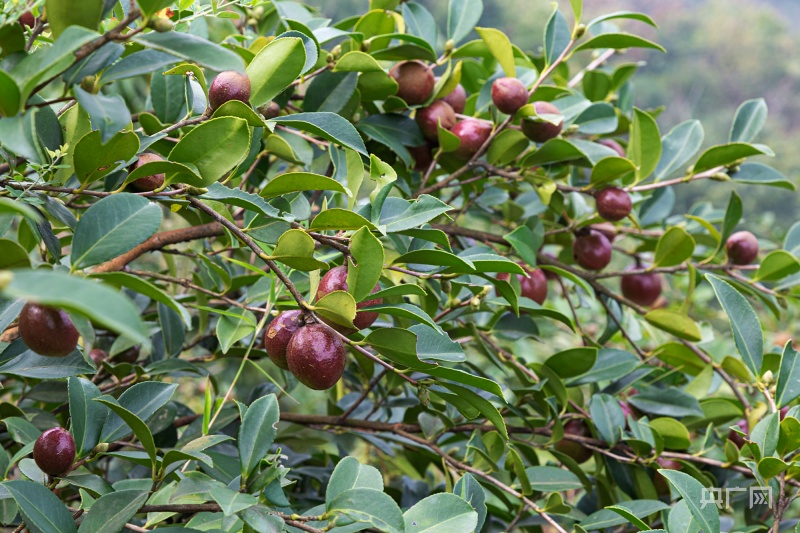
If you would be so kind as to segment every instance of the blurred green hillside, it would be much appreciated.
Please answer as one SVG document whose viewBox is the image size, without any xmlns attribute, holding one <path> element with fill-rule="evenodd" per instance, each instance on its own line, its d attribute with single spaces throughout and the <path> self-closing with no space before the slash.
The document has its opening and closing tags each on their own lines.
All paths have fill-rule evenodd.
<svg viewBox="0 0 800 533">
<path fill-rule="evenodd" d="M 634 10 L 649 14 L 660 26 L 655 30 L 637 22 L 636 31 L 667 47 L 668 54 L 646 50 L 633 51 L 613 58 L 610 62 L 640 61 L 644 64 L 635 80 L 635 105 L 645 109 L 667 104 L 658 120 L 662 133 L 689 117 L 700 119 L 706 131 L 705 142 L 708 146 L 726 141 L 731 119 L 740 102 L 751 98 L 764 97 L 769 107 L 769 118 L 759 140 L 775 149 L 778 158 L 770 163 L 800 184 L 800 85 L 800 32 L 794 31 L 800 21 L 800 1 L 789 0 L 584 0 L 586 18 L 616 10 Z M 554 4 L 548 0 L 484 0 L 484 14 L 479 24 L 500 28 L 524 50 L 537 53 L 541 45 L 543 29 Z M 744 193 L 747 224 L 779 236 L 800 217 L 797 193 L 777 189 L 754 188 Z M 368 0 L 309 0 L 304 2 L 318 9 L 326 16 L 337 20 L 361 12 Z M 712 201 L 717 207 L 724 207 L 728 194 L 724 187 L 699 184 L 681 188 L 683 205 L 691 205 L 696 197 Z M 447 1 L 443 0 L 416 0 L 424 5 L 441 21 L 446 20 Z M 558 2 L 565 13 L 570 13 L 568 0 Z"/>
</svg>

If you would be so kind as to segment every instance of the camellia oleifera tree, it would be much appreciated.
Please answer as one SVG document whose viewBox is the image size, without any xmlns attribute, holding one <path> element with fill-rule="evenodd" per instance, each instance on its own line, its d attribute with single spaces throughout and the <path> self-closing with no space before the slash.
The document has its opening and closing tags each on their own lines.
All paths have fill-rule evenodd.
<svg viewBox="0 0 800 533">
<path fill-rule="evenodd" d="M 0 521 L 16 532 L 139 531 L 173 528 L 185 531 L 666 531 L 782 530 L 791 525 L 798 472 L 800 359 L 787 338 L 771 351 L 775 328 L 785 323 L 799 272 L 800 231 L 790 231 L 782 244 L 758 239 L 742 228 L 742 203 L 735 186 L 726 206 L 697 201 L 688 214 L 676 211 L 676 191 L 686 182 L 763 185 L 782 195 L 794 190 L 792 182 L 754 156 L 773 156 L 768 146 L 753 143 L 768 114 L 763 100 L 746 101 L 734 115 L 729 137 L 702 151 L 703 126 L 690 120 L 661 135 L 655 110 L 637 109 L 632 79 L 640 65 L 614 56 L 618 50 L 661 47 L 621 28 L 655 24 L 645 15 L 622 11 L 588 21 L 578 0 L 548 20 L 540 50 L 521 51 L 498 29 L 479 27 L 482 0 L 450 0 L 447 21 L 437 21 L 420 3 L 374 0 L 365 14 L 335 22 L 298 3 L 286 1 L 42 0 L 5 2 L 0 17 L 0 307 L 2 398 Z"/>
</svg>

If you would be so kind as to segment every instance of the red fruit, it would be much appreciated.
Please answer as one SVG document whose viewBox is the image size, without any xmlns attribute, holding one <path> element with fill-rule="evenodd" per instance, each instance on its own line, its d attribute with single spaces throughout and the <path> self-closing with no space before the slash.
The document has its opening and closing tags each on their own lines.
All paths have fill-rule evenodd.
<svg viewBox="0 0 800 533">
<path fill-rule="evenodd" d="M 117 362 L 121 362 L 133 364 L 138 360 L 140 353 L 140 346 L 133 346 L 119 353 L 114 356 L 114 360 Z"/>
<path fill-rule="evenodd" d="M 435 84 L 435 78 L 431 69 L 425 63 L 415 60 L 413 61 L 405 61 L 397 64 L 390 70 L 389 74 L 398 84 L 398 89 L 396 96 L 402 99 L 410 106 L 422 104 L 430 98 L 433 92 Z"/>
<path fill-rule="evenodd" d="M 645 274 L 626 275 L 622 276 L 620 284 L 622 293 L 626 298 L 641 306 L 648 307 L 654 304 L 660 296 L 662 291 L 662 284 L 660 275 L 656 273 L 643 273 Z"/>
<path fill-rule="evenodd" d="M 415 162 L 413 170 L 425 172 L 433 161 L 432 147 L 430 143 L 426 141 L 425 144 L 414 147 L 408 147 L 408 150 L 412 156 Z"/>
<path fill-rule="evenodd" d="M 472 119 L 465 119 L 454 126 L 450 131 L 458 137 L 460 141 L 460 146 L 454 153 L 461 158 L 468 159 L 475 155 L 492 133 L 493 127 L 491 123 L 484 121 Z"/>
<path fill-rule="evenodd" d="M 779 410 L 779 418 L 781 421 L 785 418 L 787 414 L 790 409 L 790 406 L 785 406 Z"/>
<path fill-rule="evenodd" d="M 606 222 L 602 223 L 594 224 L 590 228 L 603 234 L 610 242 L 614 241 L 617 235 L 617 228 L 613 224 Z"/>
<path fill-rule="evenodd" d="M 108 356 L 106 351 L 96 348 L 90 351 L 89 355 L 91 359 L 95 364 L 99 368 L 102 362 L 106 360 Z"/>
<path fill-rule="evenodd" d="M 332 291 L 348 291 L 347 276 L 347 266 L 341 265 L 329 270 L 321 279 L 316 295 L 317 301 Z M 377 320 L 379 313 L 372 311 L 358 311 L 353 322 L 358 330 L 369 327 Z M 369 306 L 383 304 L 382 298 L 376 298 L 358 303 L 356 307 L 359 309 Z M 377 283 L 371 292 L 374 293 L 381 289 Z M 339 330 L 342 326 L 331 324 L 335 328 Z"/>
<path fill-rule="evenodd" d="M 467 95 L 464 87 L 459 83 L 456 88 L 441 99 L 449 104 L 453 109 L 455 113 L 463 113 L 465 108 Z"/>
<path fill-rule="evenodd" d="M 537 143 L 542 143 L 558 136 L 562 132 L 564 122 L 562 117 L 560 121 L 555 124 L 542 118 L 532 117 L 529 119 L 523 118 L 521 121 L 521 130 L 528 138 Z M 539 101 L 533 103 L 537 115 L 561 115 L 561 112 L 552 104 L 548 102 Z"/>
<path fill-rule="evenodd" d="M 495 80 L 492 85 L 491 90 L 492 100 L 497 109 L 506 114 L 513 114 L 523 106 L 528 103 L 529 94 L 525 86 L 519 79 L 506 77 Z"/>
<path fill-rule="evenodd" d="M 278 117 L 280 114 L 281 109 L 279 105 L 273 101 L 270 102 L 259 107 L 258 111 L 265 119 L 269 120 Z"/>
<path fill-rule="evenodd" d="M 165 174 L 162 173 L 152 175 L 139 178 L 131 182 L 131 186 L 135 189 L 141 192 L 146 192 L 153 191 L 163 186 L 165 179 Z M 144 153 L 139 155 L 137 161 L 131 166 L 130 170 L 132 171 L 145 164 L 157 161 L 163 161 L 163 157 L 154 153 Z"/>
<path fill-rule="evenodd" d="M 628 403 L 618 399 L 618 402 L 625 418 L 626 422 L 629 417 L 636 418 L 635 413 L 632 407 Z"/>
<path fill-rule="evenodd" d="M 758 255 L 759 251 L 759 247 L 757 239 L 750 231 L 740 231 L 731 235 L 726 242 L 726 249 L 730 262 L 737 265 L 746 265 L 752 263 Z"/>
<path fill-rule="evenodd" d="M 247 75 L 234 71 L 223 71 L 215 77 L 209 88 L 208 98 L 211 109 L 215 110 L 226 102 L 233 100 L 237 100 L 245 103 L 249 103 L 251 92 L 251 84 Z"/>
<path fill-rule="evenodd" d="M 731 429 L 728 435 L 728 439 L 730 440 L 740 449 L 745 445 L 745 441 L 743 436 L 737 432 Z M 740 419 L 735 425 L 742 431 L 747 435 L 749 434 L 748 424 L 746 419 Z"/>
<path fill-rule="evenodd" d="M 290 371 L 301 383 L 314 390 L 325 390 L 334 386 L 339 380 L 343 374 L 346 362 L 346 352 L 342 340 L 326 326 L 321 324 L 313 324 L 299 328 L 292 336 L 286 351 L 286 361 Z"/>
<path fill-rule="evenodd" d="M 29 302 L 23 306 L 19 316 L 18 323 L 20 337 L 29 348 L 40 355 L 55 357 L 64 357 L 70 354 L 76 348 L 79 336 L 78 332 L 67 313 L 59 309 Z"/>
<path fill-rule="evenodd" d="M 601 139 L 597 141 L 600 144 L 612 149 L 612 150 L 616 151 L 619 157 L 626 157 L 625 151 L 621 145 L 616 141 L 612 139 Z"/>
<path fill-rule="evenodd" d="M 534 269 L 528 268 L 523 264 L 523 266 L 529 275 L 529 277 L 522 275 L 517 275 L 520 284 L 521 292 L 521 296 L 526 297 L 542 305 L 547 296 L 548 290 L 547 278 L 544 270 L 537 268 Z M 509 273 L 499 273 L 496 279 L 505 280 L 509 279 Z"/>
<path fill-rule="evenodd" d="M 592 451 L 578 442 L 566 439 L 562 439 L 555 444 L 555 449 L 560 452 L 566 454 L 578 463 L 582 463 L 588 460 L 592 455 Z M 586 437 L 591 437 L 591 431 L 584 421 L 580 419 L 571 419 L 563 425 L 565 435 L 572 435 Z"/>
<path fill-rule="evenodd" d="M 33 457 L 35 462 L 41 471 L 51 476 L 59 476 L 67 472 L 73 464 L 76 456 L 76 450 L 74 440 L 71 434 L 65 429 L 59 427 L 55 427 L 44 432 L 39 436 L 35 442 L 33 450 Z"/>
<path fill-rule="evenodd" d="M 421 131 L 426 138 L 432 141 L 438 141 L 438 124 L 441 124 L 442 128 L 450 130 L 456 123 L 456 119 L 455 114 L 451 106 L 442 100 L 438 100 L 433 102 L 430 106 L 417 110 L 416 115 L 416 121 Z"/>
<path fill-rule="evenodd" d="M 612 248 L 610 242 L 601 232 L 594 230 L 589 230 L 578 235 L 573 242 L 573 255 L 577 263 L 582 267 L 589 270 L 600 270 L 606 267 L 610 263 Z"/>
<path fill-rule="evenodd" d="M 630 214 L 632 206 L 630 195 L 622 189 L 617 187 L 609 187 L 599 191 L 596 195 L 596 205 L 599 216 L 606 220 L 613 222 L 621 220 Z"/>
<path fill-rule="evenodd" d="M 35 26 L 36 20 L 31 11 L 26 11 L 20 16 L 18 20 L 20 24 L 24 27 L 31 28 Z"/>
<path fill-rule="evenodd" d="M 272 320 L 264 332 L 263 336 L 263 340 L 266 352 L 273 363 L 280 368 L 287 370 L 289 369 L 286 359 L 286 353 L 289 342 L 292 336 L 305 322 L 301 319 L 302 311 L 298 310 L 289 310 L 280 314 Z"/>
</svg>

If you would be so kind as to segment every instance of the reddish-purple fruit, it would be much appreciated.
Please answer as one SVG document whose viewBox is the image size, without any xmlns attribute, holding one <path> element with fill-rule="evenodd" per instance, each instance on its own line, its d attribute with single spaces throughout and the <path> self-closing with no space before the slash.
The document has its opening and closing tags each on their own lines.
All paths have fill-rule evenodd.
<svg viewBox="0 0 800 533">
<path fill-rule="evenodd" d="M 98 368 L 101 366 L 102 362 L 106 360 L 108 356 L 106 351 L 98 348 L 95 348 L 90 351 L 89 356 L 94 363 Z"/>
<path fill-rule="evenodd" d="M 555 444 L 555 450 L 568 456 L 580 464 L 588 460 L 592 455 L 592 451 L 576 441 L 568 440 L 566 438 L 559 441 Z M 565 423 L 563 427 L 565 436 L 569 435 L 585 437 L 591 437 L 591 431 L 584 421 L 580 419 L 572 419 Z"/>
<path fill-rule="evenodd" d="M 660 473 L 656 472 L 653 479 L 653 483 L 657 493 L 660 496 L 666 496 L 670 494 L 669 484 L 666 479 Z M 679 462 L 660 457 L 656 459 L 657 469 L 676 470 L 681 470 L 683 465 Z"/>
<path fill-rule="evenodd" d="M 441 124 L 442 128 L 449 130 L 456 125 L 456 118 L 452 107 L 441 99 L 433 102 L 430 106 L 420 109 L 416 113 L 416 121 L 421 131 L 426 138 L 432 141 L 438 141 L 438 125 Z"/>
<path fill-rule="evenodd" d="M 491 134 L 493 130 L 493 126 L 490 122 L 473 119 L 464 119 L 449 130 L 460 139 L 460 145 L 454 154 L 463 159 L 468 159 L 475 155 Z"/>
<path fill-rule="evenodd" d="M 131 182 L 131 186 L 135 189 L 141 192 L 146 192 L 153 191 L 163 186 L 165 179 L 165 174 L 162 173 L 152 175 L 139 178 Z M 132 165 L 130 170 L 132 171 L 144 164 L 159 161 L 163 161 L 163 157 L 154 153 L 144 153 L 139 155 L 137 161 Z"/>
<path fill-rule="evenodd" d="M 597 141 L 600 144 L 612 149 L 612 150 L 616 151 L 619 157 L 626 157 L 625 151 L 621 145 L 615 140 L 611 139 L 601 139 Z"/>
<path fill-rule="evenodd" d="M 73 464 L 76 456 L 76 450 L 74 440 L 71 434 L 65 429 L 59 427 L 55 427 L 44 432 L 39 436 L 35 442 L 33 450 L 33 457 L 35 462 L 41 471 L 51 476 L 59 476 L 67 472 Z"/>
<path fill-rule="evenodd" d="M 758 255 L 759 251 L 759 247 L 757 239 L 750 231 L 740 231 L 731 235 L 726 242 L 726 249 L 730 262 L 737 265 L 746 265 L 752 263 Z"/>
<path fill-rule="evenodd" d="M 273 119 L 279 116 L 281 109 L 279 105 L 273 101 L 270 102 L 259 107 L 258 111 L 264 118 L 268 120 Z"/>
<path fill-rule="evenodd" d="M 306 323 L 301 319 L 302 311 L 298 310 L 290 310 L 282 313 L 273 319 L 263 334 L 263 340 L 266 351 L 271 361 L 277 366 L 285 370 L 289 369 L 286 359 L 287 348 L 290 340 L 294 333 Z"/>
<path fill-rule="evenodd" d="M 326 326 L 321 324 L 313 324 L 299 328 L 292 336 L 287 347 L 286 360 L 289 370 L 301 383 L 314 390 L 325 390 L 334 386 L 339 380 L 343 374 L 346 362 L 346 354 L 344 345 L 340 338 Z"/>
<path fill-rule="evenodd" d="M 632 202 L 629 194 L 623 189 L 616 187 L 609 187 L 599 191 L 596 195 L 596 205 L 599 216 L 606 220 L 613 222 L 621 220 L 630 214 L 632 207 Z"/>
<path fill-rule="evenodd" d="M 442 98 L 442 100 L 449 104 L 453 109 L 455 113 L 463 113 L 466 103 L 467 96 L 464 88 L 460 83 L 452 91 Z"/>
<path fill-rule="evenodd" d="M 520 284 L 521 292 L 521 296 L 531 299 L 541 305 L 545 300 L 547 296 L 548 290 L 547 278 L 545 272 L 541 269 L 537 268 L 533 269 L 527 268 L 523 265 L 529 276 L 517 275 Z M 499 273 L 496 279 L 505 280 L 509 279 L 509 273 Z"/>
<path fill-rule="evenodd" d="M 114 360 L 118 362 L 128 363 L 133 364 L 138 360 L 140 353 L 140 346 L 133 346 L 119 353 L 114 356 Z"/>
<path fill-rule="evenodd" d="M 28 302 L 23 307 L 19 316 L 18 325 L 20 337 L 29 348 L 40 355 L 54 357 L 65 357 L 74 351 L 77 345 L 79 334 L 67 313 L 62 310 L 34 303 Z"/>
<path fill-rule="evenodd" d="M 415 163 L 413 169 L 417 171 L 423 172 L 427 170 L 433 161 L 432 146 L 427 140 L 423 145 L 407 148 Z"/>
<path fill-rule="evenodd" d="M 402 99 L 409 105 L 418 105 L 423 103 L 429 99 L 433 92 L 435 84 L 435 78 L 431 69 L 425 63 L 415 60 L 413 61 L 405 61 L 397 64 L 390 70 L 389 75 L 394 78 L 398 85 L 398 89 L 396 96 Z"/>
<path fill-rule="evenodd" d="M 600 270 L 606 267 L 610 263 L 612 250 L 611 244 L 604 234 L 595 230 L 588 230 L 577 235 L 573 243 L 572 249 L 574 258 L 579 265 L 584 268 L 590 270 Z"/>
<path fill-rule="evenodd" d="M 211 109 L 215 110 L 226 102 L 233 100 L 237 100 L 248 104 L 251 93 L 251 84 L 247 75 L 234 71 L 223 71 L 215 77 L 209 89 L 208 98 Z"/>
<path fill-rule="evenodd" d="M 637 304 L 646 307 L 652 306 L 659 298 L 662 292 L 662 284 L 660 275 L 657 273 L 641 273 L 643 274 L 627 275 L 622 276 L 620 284 L 623 296 Z"/>
<path fill-rule="evenodd" d="M 615 240 L 617 236 L 617 230 L 616 226 L 607 222 L 602 223 L 594 224 L 590 228 L 602 233 L 611 243 Z"/>
<path fill-rule="evenodd" d="M 562 116 L 560 121 L 555 124 L 547 120 L 534 118 L 530 120 L 526 119 L 521 120 L 521 130 L 528 138 L 537 143 L 542 143 L 558 136 L 562 132 L 564 120 Z M 549 102 L 538 101 L 533 103 L 537 115 L 561 115 L 561 111 Z"/>
<path fill-rule="evenodd" d="M 513 114 L 522 107 L 528 103 L 529 94 L 524 84 L 519 80 L 515 78 L 504 77 L 494 81 L 491 88 L 492 101 L 498 110 L 506 114 Z"/>
<path fill-rule="evenodd" d="M 623 413 L 625 419 L 627 424 L 628 417 L 636 418 L 636 414 L 630 404 L 622 400 L 618 400 L 619 405 Z"/>
<path fill-rule="evenodd" d="M 347 276 L 347 266 L 341 265 L 329 270 L 321 279 L 316 295 L 317 300 L 334 291 L 348 291 Z M 377 320 L 379 313 L 372 311 L 358 311 L 353 322 L 354 326 L 359 330 L 369 327 Z M 382 298 L 376 298 L 358 303 L 356 307 L 359 309 L 370 306 L 382 304 L 383 302 Z M 336 329 L 341 331 L 346 334 L 353 332 L 351 331 L 346 333 L 343 327 L 336 324 L 330 324 Z M 371 292 L 374 293 L 380 289 L 377 283 Z"/>
<path fill-rule="evenodd" d="M 728 439 L 732 441 L 737 447 L 737 448 L 741 449 L 746 443 L 743 436 L 739 433 L 732 429 L 728 433 Z M 746 419 L 741 419 L 735 424 L 745 435 L 749 434 L 749 430 L 748 423 Z"/>
<path fill-rule="evenodd" d="M 31 11 L 26 11 L 18 19 L 20 24 L 24 27 L 31 28 L 35 26 L 36 20 L 34 16 Z"/>
</svg>

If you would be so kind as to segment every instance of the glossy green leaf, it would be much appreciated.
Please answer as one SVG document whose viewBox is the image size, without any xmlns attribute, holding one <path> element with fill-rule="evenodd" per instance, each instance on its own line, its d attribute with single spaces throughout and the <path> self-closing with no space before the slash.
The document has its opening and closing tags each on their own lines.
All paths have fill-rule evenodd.
<svg viewBox="0 0 800 533">
<path fill-rule="evenodd" d="M 793 191 L 797 188 L 794 183 L 781 173 L 775 169 L 762 163 L 747 162 L 741 164 L 736 171 L 729 173 L 730 177 L 736 182 L 757 185 L 772 186 Z"/>
<path fill-rule="evenodd" d="M 144 295 L 170 308 L 176 312 L 188 329 L 191 325 L 191 318 L 186 308 L 170 296 L 164 291 L 152 283 L 142 278 L 123 272 L 108 272 L 104 273 L 93 274 L 93 276 L 100 279 L 110 285 L 118 287 L 125 287 Z"/>
<path fill-rule="evenodd" d="M 666 53 L 666 49 L 659 44 L 638 36 L 626 33 L 603 33 L 590 38 L 574 48 L 576 52 L 593 49 L 618 49 L 639 48 L 654 49 Z"/>
<path fill-rule="evenodd" d="M 287 231 L 280 237 L 276 246 L 270 258 L 281 262 L 289 266 L 298 270 L 308 271 L 327 268 L 326 264 L 314 258 L 315 243 L 312 237 L 307 234 L 303 229 L 292 229 Z"/>
<path fill-rule="evenodd" d="M 480 19 L 483 11 L 483 0 L 449 0 L 448 6 L 447 27 L 447 38 L 453 40 L 456 44 L 465 38 L 473 29 Z"/>
<path fill-rule="evenodd" d="M 651 324 L 656 327 L 683 339 L 693 341 L 699 341 L 702 337 L 700 329 L 696 322 L 687 316 L 679 312 L 668 309 L 654 309 L 646 314 L 644 318 Z"/>
<path fill-rule="evenodd" d="M 356 309 L 356 303 L 351 294 L 344 291 L 334 291 L 329 293 L 315 303 L 312 307 L 314 312 L 324 318 L 343 326 L 350 328 L 354 328 L 352 321 L 355 317 Z"/>
<path fill-rule="evenodd" d="M 199 182 L 181 177 L 187 184 L 200 187 L 205 187 L 217 181 L 233 168 L 244 160 L 249 150 L 251 132 L 246 120 L 234 117 L 219 117 L 204 122 L 182 137 L 169 154 L 169 160 L 184 164 L 192 168 L 197 168 L 202 180 Z"/>
<path fill-rule="evenodd" d="M 546 65 L 552 65 L 561 54 L 565 51 L 571 40 L 571 32 L 565 17 L 557 7 L 550 17 L 545 28 L 544 39 L 544 57 Z"/>
<path fill-rule="evenodd" d="M 627 153 L 628 157 L 637 167 L 637 182 L 646 178 L 656 169 L 662 154 L 661 138 L 658 126 L 655 120 L 650 114 L 635 108 L 633 121 L 631 123 L 630 138 Z"/>
<path fill-rule="evenodd" d="M 310 230 L 357 230 L 363 227 L 373 230 L 377 229 L 372 223 L 357 213 L 339 208 L 332 208 L 322 212 L 313 219 L 310 225 Z"/>
<path fill-rule="evenodd" d="M 632 161 L 621 157 L 609 157 L 600 160 L 592 169 L 591 178 L 592 185 L 600 185 L 619 180 L 622 180 L 636 172 L 636 167 Z"/>
<path fill-rule="evenodd" d="M 164 33 L 152 32 L 138 35 L 132 40 L 149 48 L 168 53 L 187 61 L 196 63 L 201 66 L 217 72 L 232 70 L 239 72 L 245 72 L 244 62 L 239 55 L 232 51 L 208 40 L 190 33 L 173 31 Z"/>
<path fill-rule="evenodd" d="M 69 405 L 71 424 L 71 432 L 75 441 L 77 457 L 82 457 L 94 448 L 98 443 L 106 413 L 102 406 L 93 400 L 102 396 L 102 394 L 95 384 L 83 378 L 72 377 L 68 379 L 69 399 Z"/>
<path fill-rule="evenodd" d="M 148 422 L 153 415 L 170 400 L 178 385 L 151 381 L 138 383 L 121 394 L 117 401 L 120 406 L 144 422 Z M 107 417 L 103 425 L 100 442 L 111 442 L 122 438 L 131 433 L 126 421 L 112 411 Z"/>
<path fill-rule="evenodd" d="M 478 519 L 478 514 L 468 502 L 455 494 L 447 493 L 440 493 L 426 497 L 407 510 L 403 515 L 406 533 L 444 533 L 456 531 L 466 532 L 476 530 Z"/>
<path fill-rule="evenodd" d="M 653 266 L 656 267 L 665 267 L 678 265 L 691 258 L 695 248 L 695 242 L 692 236 L 687 233 L 681 226 L 673 226 L 666 231 L 659 240 L 657 246 Z"/>
<path fill-rule="evenodd" d="M 758 134 L 766 122 L 768 111 L 767 104 L 763 98 L 744 101 L 737 110 L 729 134 L 729 142 L 751 142 Z"/>
<path fill-rule="evenodd" d="M 800 395 L 800 354 L 794 349 L 791 340 L 784 346 L 782 356 L 780 360 L 780 370 L 778 375 L 777 386 L 775 393 L 775 402 L 780 407 L 787 405 Z"/>
<path fill-rule="evenodd" d="M 753 278 L 754 281 L 778 281 L 784 278 L 795 274 L 800 271 L 800 263 L 796 257 L 789 253 L 783 250 L 774 250 L 767 255 L 761 262 Z"/>
<path fill-rule="evenodd" d="M 338 495 L 350 489 L 361 488 L 373 489 L 382 492 L 384 489 L 383 478 L 379 470 L 372 466 L 360 464 L 358 460 L 351 456 L 347 456 L 338 462 L 330 478 L 326 491 L 326 505 L 329 509 L 330 502 Z"/>
<path fill-rule="evenodd" d="M 612 446 L 616 444 L 624 432 L 626 424 L 625 416 L 616 398 L 606 394 L 596 394 L 592 396 L 589 406 L 589 412 L 593 423 L 602 439 Z"/>
<path fill-rule="evenodd" d="M 399 507 L 393 499 L 384 492 L 370 488 L 353 488 L 337 495 L 327 504 L 328 514 L 332 515 L 330 522 L 336 526 L 340 525 L 345 526 L 353 522 L 367 524 L 371 527 L 389 533 L 402 533 L 409 530 L 404 528 L 403 515 Z"/>
<path fill-rule="evenodd" d="M 115 134 L 106 144 L 102 144 L 100 131 L 95 130 L 82 137 L 75 147 L 73 161 L 75 173 L 82 184 L 87 184 L 98 180 L 115 170 L 118 164 L 128 161 L 135 156 L 139 149 L 139 137 L 131 131 L 125 131 Z"/>
<path fill-rule="evenodd" d="M 334 142 L 363 154 L 367 154 L 363 141 L 354 126 L 348 121 L 335 113 L 325 112 L 314 112 L 312 113 L 300 113 L 274 118 L 272 122 L 295 128 L 312 133 L 330 141 Z"/>
<path fill-rule="evenodd" d="M 693 173 L 696 174 L 710 170 L 714 168 L 731 164 L 741 159 L 753 156 L 764 154 L 764 150 L 754 145 L 740 142 L 734 142 L 729 144 L 713 146 L 701 154 L 693 168 Z"/>
<path fill-rule="evenodd" d="M 126 193 L 106 197 L 91 206 L 80 219 L 75 232 L 71 256 L 72 269 L 82 269 L 112 259 L 130 250 L 147 239 L 156 232 L 161 223 L 162 213 L 158 205 L 141 196 Z"/>
<path fill-rule="evenodd" d="M 256 319 L 254 314 L 249 310 L 238 308 L 230 308 L 227 313 L 220 316 L 217 322 L 216 329 L 216 334 L 220 344 L 220 349 L 223 353 L 227 353 L 234 344 L 245 337 L 250 335 L 256 331 Z"/>
<path fill-rule="evenodd" d="M 3 482 L 2 486 L 8 491 L 17 503 L 22 518 L 31 530 L 37 533 L 72 533 L 78 531 L 71 514 L 63 502 L 42 484 L 29 481 L 16 480 Z"/>
<path fill-rule="evenodd" d="M 516 70 L 513 50 L 512 45 L 508 37 L 501 31 L 495 28 L 487 28 L 477 27 L 475 29 L 482 39 L 503 70 L 506 76 L 512 78 L 516 76 Z"/>
<path fill-rule="evenodd" d="M 658 180 L 666 178 L 679 171 L 685 171 L 684 167 L 688 162 L 700 149 L 704 136 L 704 131 L 700 122 L 696 120 L 689 120 L 679 124 L 669 131 L 662 139 L 662 155 L 655 170 L 654 176 Z"/>
<path fill-rule="evenodd" d="M 275 395 L 271 394 L 254 401 L 248 408 L 239 431 L 238 443 L 242 477 L 246 479 L 255 469 L 268 452 L 277 432 L 276 425 L 279 418 L 279 408 Z"/>
<path fill-rule="evenodd" d="M 103 397 L 92 400 L 107 406 L 114 413 L 131 429 L 147 453 L 153 465 L 156 465 L 157 451 L 156 446 L 150 429 L 146 423 L 134 413 L 119 404 L 117 400 L 112 397 Z"/>
<path fill-rule="evenodd" d="M 730 320 L 736 346 L 745 363 L 753 375 L 760 375 L 763 352 L 763 336 L 760 322 L 754 310 L 743 296 L 727 282 L 713 274 L 706 274 L 706 278 L 711 285 L 721 305 Z"/>
<path fill-rule="evenodd" d="M 40 355 L 27 348 L 22 341 L 18 339 L 2 352 L 4 361 L 0 365 L 0 372 L 14 376 L 41 379 L 57 379 L 70 377 L 82 374 L 91 374 L 95 371 L 85 360 L 77 349 L 64 357 L 49 357 Z"/>
<path fill-rule="evenodd" d="M 306 58 L 306 53 L 302 39 L 290 37 L 274 40 L 259 51 L 247 67 L 246 71 L 251 83 L 251 103 L 255 107 L 268 103 L 285 89 L 301 74 Z"/>
<path fill-rule="evenodd" d="M 147 491 L 131 490 L 120 490 L 102 496 L 92 504 L 91 509 L 82 522 L 78 532 L 95 533 L 108 533 L 123 530 L 126 524 L 137 514 L 138 510 L 147 500 L 149 495 Z"/>
<path fill-rule="evenodd" d="M 277 176 L 264 186 L 259 194 L 263 197 L 270 198 L 293 192 L 313 190 L 326 190 L 340 192 L 350 195 L 353 194 L 335 180 L 326 176 L 321 175 L 308 172 L 289 172 Z"/>
<path fill-rule="evenodd" d="M 579 478 L 574 474 L 567 470 L 551 466 L 534 466 L 526 469 L 526 473 L 531 481 L 532 490 L 544 492 L 560 492 L 568 490 L 574 490 L 582 488 L 583 486 Z"/>
<path fill-rule="evenodd" d="M 351 237 L 350 245 L 351 259 L 348 264 L 347 277 L 348 290 L 357 302 L 364 300 L 372 291 L 380 278 L 384 262 L 384 252 L 382 243 L 366 228 L 362 228 Z"/>
</svg>

